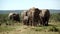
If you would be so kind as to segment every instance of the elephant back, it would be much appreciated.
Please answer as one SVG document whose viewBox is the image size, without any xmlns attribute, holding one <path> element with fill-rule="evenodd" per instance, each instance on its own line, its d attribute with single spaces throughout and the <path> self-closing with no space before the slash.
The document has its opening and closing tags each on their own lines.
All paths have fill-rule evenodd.
<svg viewBox="0 0 60 34">
<path fill-rule="evenodd" d="M 50 13 L 48 9 L 41 9 L 41 11 L 39 15 L 43 17 L 51 16 L 50 15 Z"/>
</svg>

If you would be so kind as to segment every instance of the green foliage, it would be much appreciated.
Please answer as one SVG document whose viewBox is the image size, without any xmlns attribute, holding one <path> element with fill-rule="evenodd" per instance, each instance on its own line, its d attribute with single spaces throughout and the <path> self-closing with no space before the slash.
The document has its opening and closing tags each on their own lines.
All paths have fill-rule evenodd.
<svg viewBox="0 0 60 34">
<path fill-rule="evenodd" d="M 55 21 L 60 21 L 60 13 L 53 13 L 55 14 L 51 14 L 50 21 L 52 20 Z"/>
<path fill-rule="evenodd" d="M 50 28 L 49 27 L 49 31 L 58 32 L 60 30 L 54 26 Z"/>
<path fill-rule="evenodd" d="M 4 23 L 7 22 L 7 14 L 0 14 L 0 23 Z"/>
</svg>

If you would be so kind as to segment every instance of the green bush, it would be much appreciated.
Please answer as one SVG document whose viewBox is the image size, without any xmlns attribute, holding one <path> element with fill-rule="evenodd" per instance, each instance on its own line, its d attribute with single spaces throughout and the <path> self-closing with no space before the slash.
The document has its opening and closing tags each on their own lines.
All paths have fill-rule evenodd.
<svg viewBox="0 0 60 34">
<path fill-rule="evenodd" d="M 54 26 L 48 29 L 50 30 L 47 31 L 57 32 L 60 30 Z"/>
<path fill-rule="evenodd" d="M 52 20 L 55 21 L 60 21 L 60 13 L 53 13 L 55 14 L 51 14 L 50 21 Z"/>
</svg>

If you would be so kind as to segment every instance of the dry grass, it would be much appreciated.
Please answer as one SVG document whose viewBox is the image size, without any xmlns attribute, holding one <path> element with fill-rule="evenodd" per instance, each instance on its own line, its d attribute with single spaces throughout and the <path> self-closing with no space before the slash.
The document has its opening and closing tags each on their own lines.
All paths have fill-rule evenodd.
<svg viewBox="0 0 60 34">
<path fill-rule="evenodd" d="M 10 21 L 6 19 L 4 18 L 6 17 L 8 16 L 6 15 L 7 16 L 3 15 L 4 16 L 0 15 L 1 17 L 0 16 L 1 21 L 0 19 L 0 22 L 3 23 L 0 27 L 0 34 L 60 34 L 60 22 L 58 21 L 57 21 L 52 20 L 52 17 L 50 23 L 49 21 L 49 26 L 40 26 L 40 27 L 28 26 L 23 25 L 20 23 L 15 23 L 12 21 Z M 8 22 L 12 24 L 10 25 L 3 24 L 6 23 L 8 21 Z M 54 19 L 54 16 L 52 16 L 53 17 Z M 2 18 L 3 18 L 5 19 L 1 19 Z M 55 17 L 55 18 L 56 18 L 57 17 Z M 57 20 L 58 20 L 58 19 L 57 18 Z"/>
</svg>

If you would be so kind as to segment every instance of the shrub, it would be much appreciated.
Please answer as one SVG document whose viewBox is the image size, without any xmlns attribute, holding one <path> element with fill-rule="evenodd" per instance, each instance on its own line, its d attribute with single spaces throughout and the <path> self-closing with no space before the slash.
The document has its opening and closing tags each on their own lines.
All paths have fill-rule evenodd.
<svg viewBox="0 0 60 34">
<path fill-rule="evenodd" d="M 35 31 L 41 31 L 43 29 L 40 29 L 36 28 Z"/>
<path fill-rule="evenodd" d="M 55 14 L 51 14 L 50 21 L 52 20 L 58 22 L 56 21 L 60 21 L 60 13 L 53 13 Z"/>
<path fill-rule="evenodd" d="M 47 31 L 49 31 L 58 32 L 60 30 L 54 26 Z"/>
<path fill-rule="evenodd" d="M 32 30 L 37 31 L 42 31 L 42 28 L 38 27 L 34 28 L 31 28 Z"/>
</svg>

